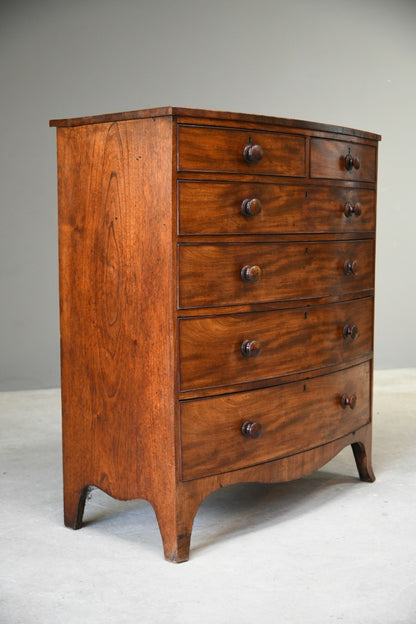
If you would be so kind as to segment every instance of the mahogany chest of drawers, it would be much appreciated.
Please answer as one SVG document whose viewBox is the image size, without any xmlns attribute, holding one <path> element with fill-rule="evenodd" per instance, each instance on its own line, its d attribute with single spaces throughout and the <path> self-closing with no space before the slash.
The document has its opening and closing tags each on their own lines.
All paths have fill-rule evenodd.
<svg viewBox="0 0 416 624">
<path fill-rule="evenodd" d="M 64 494 L 65 524 L 80 528 L 88 488 L 95 486 L 121 500 L 144 498 L 152 504 L 158 520 L 166 558 L 178 562 L 188 560 L 193 518 L 202 500 L 215 489 L 238 482 L 274 482 L 292 480 L 317 470 L 347 445 L 351 444 L 361 480 L 371 481 L 371 427 L 376 189 L 378 135 L 334 126 L 260 116 L 176 108 L 157 109 L 49 122 L 57 129 Z"/>
</svg>

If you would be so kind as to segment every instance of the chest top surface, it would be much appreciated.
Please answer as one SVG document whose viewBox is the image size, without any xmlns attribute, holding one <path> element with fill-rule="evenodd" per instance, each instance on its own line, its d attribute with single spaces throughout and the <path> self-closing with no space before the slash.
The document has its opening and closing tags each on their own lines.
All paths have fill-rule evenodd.
<svg viewBox="0 0 416 624">
<path fill-rule="evenodd" d="M 168 106 L 115 113 L 62 119 L 54 119 L 49 122 L 51 127 L 71 127 L 90 124 L 103 123 L 170 116 L 193 119 L 198 118 L 201 122 L 205 120 L 220 121 L 231 121 L 243 124 L 268 124 L 290 128 L 308 129 L 319 131 L 343 134 L 374 140 L 380 140 L 382 136 L 369 132 L 335 125 L 264 115 L 189 108 Z"/>
</svg>

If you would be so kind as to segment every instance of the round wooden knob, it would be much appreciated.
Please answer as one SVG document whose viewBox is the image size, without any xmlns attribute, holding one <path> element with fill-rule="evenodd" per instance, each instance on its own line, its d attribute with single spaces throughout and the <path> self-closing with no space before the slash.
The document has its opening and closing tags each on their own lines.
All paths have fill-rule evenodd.
<svg viewBox="0 0 416 624">
<path fill-rule="evenodd" d="M 357 216 L 357 217 L 361 215 L 362 211 L 361 203 L 357 202 L 353 205 L 352 203 L 348 202 L 345 205 L 344 209 L 344 213 L 347 218 L 349 218 L 353 216 L 353 215 Z"/>
<path fill-rule="evenodd" d="M 255 340 L 244 340 L 244 341 L 241 346 L 241 350 L 242 354 L 246 357 L 256 357 L 260 355 L 261 351 L 261 346 L 259 342 Z"/>
<path fill-rule="evenodd" d="M 349 151 L 348 153 L 345 157 L 345 168 L 350 172 L 353 168 L 358 170 L 360 167 L 360 158 L 356 156 L 353 156 Z"/>
<path fill-rule="evenodd" d="M 359 264 L 358 260 L 346 260 L 344 264 L 344 271 L 345 275 L 357 275 L 359 266 Z"/>
<path fill-rule="evenodd" d="M 242 433 L 246 438 L 256 439 L 260 437 L 262 433 L 262 426 L 260 423 L 249 421 L 243 423 L 241 429 Z"/>
<path fill-rule="evenodd" d="M 357 398 L 355 394 L 351 395 L 343 394 L 341 397 L 341 404 L 344 409 L 348 407 L 352 408 L 350 409 L 355 409 L 357 401 Z"/>
<path fill-rule="evenodd" d="M 348 339 L 350 338 L 354 340 L 358 337 L 359 333 L 358 328 L 356 325 L 345 325 L 343 329 L 343 333 L 344 339 Z"/>
<path fill-rule="evenodd" d="M 261 278 L 261 268 L 257 265 L 245 265 L 241 270 L 241 279 L 245 282 L 249 282 L 253 283 L 259 281 Z"/>
<path fill-rule="evenodd" d="M 249 217 L 259 215 L 262 209 L 262 205 L 260 200 L 256 198 L 248 199 L 248 198 L 243 200 L 241 207 L 241 211 L 243 215 Z"/>
<path fill-rule="evenodd" d="M 243 156 L 247 163 L 256 163 L 260 162 L 264 155 L 263 148 L 259 145 L 255 144 L 254 146 L 250 144 L 245 147 L 243 152 Z"/>
</svg>

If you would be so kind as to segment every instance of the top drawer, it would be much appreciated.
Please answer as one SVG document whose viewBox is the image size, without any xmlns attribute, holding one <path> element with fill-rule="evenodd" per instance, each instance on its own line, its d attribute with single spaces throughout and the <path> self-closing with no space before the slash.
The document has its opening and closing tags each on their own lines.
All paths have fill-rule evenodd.
<svg viewBox="0 0 416 624">
<path fill-rule="evenodd" d="M 306 176 L 306 140 L 303 136 L 253 130 L 224 129 L 199 126 L 187 126 L 179 125 L 178 130 L 178 170 L 209 172 L 242 173 L 302 177 Z"/>
<path fill-rule="evenodd" d="M 311 178 L 328 178 L 359 181 L 367 181 L 374 182 L 376 179 L 376 170 L 377 166 L 376 153 L 376 147 L 362 144 L 352 143 L 344 141 L 312 138 L 311 143 L 310 166 L 310 174 Z"/>
</svg>

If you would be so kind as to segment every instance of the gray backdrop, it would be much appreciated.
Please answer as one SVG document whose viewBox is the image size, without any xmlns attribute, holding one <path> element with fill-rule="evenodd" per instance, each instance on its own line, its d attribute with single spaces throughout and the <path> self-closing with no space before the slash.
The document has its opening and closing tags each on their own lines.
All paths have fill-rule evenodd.
<svg viewBox="0 0 416 624">
<path fill-rule="evenodd" d="M 59 350 L 57 252 L 55 130 L 47 128 L 49 118 L 79 116 L 166 105 L 207 108 L 290 117 L 354 127 L 383 134 L 379 160 L 378 235 L 376 285 L 376 368 L 416 366 L 414 233 L 415 222 L 416 0 L 67 0 L 2 0 L 0 10 L 1 168 L 0 286 L 1 308 L 0 337 L 0 390 L 59 386 Z"/>
</svg>

